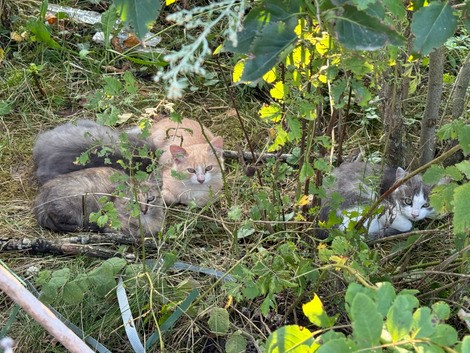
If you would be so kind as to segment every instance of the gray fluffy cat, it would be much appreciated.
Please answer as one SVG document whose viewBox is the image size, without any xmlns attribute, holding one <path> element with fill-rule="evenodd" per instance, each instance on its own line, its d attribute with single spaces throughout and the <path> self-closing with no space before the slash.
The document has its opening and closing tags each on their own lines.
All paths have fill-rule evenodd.
<svg viewBox="0 0 470 353">
<path fill-rule="evenodd" d="M 136 236 L 140 235 L 140 226 L 146 235 L 152 235 L 161 230 L 162 224 L 164 220 L 163 201 L 161 194 L 161 181 L 156 179 L 154 175 L 150 174 L 148 180 L 136 185 L 131 185 L 130 180 L 124 172 L 108 167 L 101 167 L 97 168 L 88 168 L 58 176 L 42 185 L 36 199 L 33 211 L 38 222 L 41 226 L 55 231 L 72 232 L 83 230 L 100 231 L 113 231 L 109 224 L 102 228 L 88 221 L 90 213 L 100 211 L 103 205 L 97 201 L 103 196 L 114 203 L 121 226 L 121 233 Z M 137 200 L 140 213 L 138 217 L 131 217 L 131 204 L 128 200 L 133 199 L 132 188 L 137 188 Z M 125 181 L 124 197 L 116 197 L 116 189 L 119 183 L 114 180 Z"/>
<path fill-rule="evenodd" d="M 122 165 L 117 162 L 120 160 L 126 161 L 118 147 L 120 134 L 128 138 L 131 150 L 146 146 L 149 150 L 154 150 L 153 144 L 148 141 L 139 138 L 137 133 L 121 133 L 109 127 L 100 125 L 90 120 L 79 120 L 75 124 L 70 122 L 39 134 L 33 149 L 33 157 L 37 180 L 40 185 L 57 176 L 66 173 L 83 169 L 104 166 L 109 166 L 115 168 L 122 169 Z M 140 164 L 139 169 L 144 170 L 152 162 L 150 158 L 139 157 L 137 153 L 133 153 L 132 162 L 133 165 Z M 82 152 L 89 152 L 89 161 L 84 165 L 76 164 L 75 162 Z M 105 157 L 97 154 L 102 150 L 102 146 L 106 146 L 109 163 L 105 162 Z"/>
<path fill-rule="evenodd" d="M 407 174 L 402 168 L 393 168 L 362 162 L 345 163 L 334 169 L 332 173 L 335 179 L 334 183 L 327 189 L 327 196 L 322 201 L 322 208 L 320 212 L 320 220 L 327 220 L 332 208 L 336 209 L 335 215 L 341 218 L 340 230 L 346 230 L 351 221 L 357 222 L 367 207 L 372 205 L 374 201 L 397 181 L 404 178 Z M 381 204 L 381 212 L 371 217 L 365 224 L 369 239 L 377 238 L 406 232 L 412 230 L 412 222 L 433 216 L 434 211 L 429 202 L 431 187 L 423 183 L 421 175 L 416 175 L 394 190 Z M 340 198 L 340 204 L 334 207 L 334 194 L 338 194 Z"/>
</svg>

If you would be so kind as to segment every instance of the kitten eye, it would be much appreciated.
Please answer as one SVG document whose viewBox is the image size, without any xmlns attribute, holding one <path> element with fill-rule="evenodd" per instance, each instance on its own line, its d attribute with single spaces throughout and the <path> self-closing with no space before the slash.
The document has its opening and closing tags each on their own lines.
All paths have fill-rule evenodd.
<svg viewBox="0 0 470 353">
<path fill-rule="evenodd" d="M 411 205 L 412 204 L 412 200 L 410 198 L 406 198 L 405 197 L 404 202 L 406 205 Z"/>
<path fill-rule="evenodd" d="M 430 204 L 428 203 L 426 203 L 422 205 L 422 208 L 426 208 L 430 207 Z"/>
<path fill-rule="evenodd" d="M 208 165 L 205 169 L 206 172 L 210 171 L 214 168 L 213 167 L 211 164 L 209 167 Z"/>
<path fill-rule="evenodd" d="M 156 199 L 156 197 L 154 196 L 149 196 L 147 199 L 147 203 L 151 203 L 155 201 Z"/>
<path fill-rule="evenodd" d="M 196 173 L 195 169 L 191 168 L 189 168 L 186 170 L 190 173 L 195 174 Z"/>
</svg>

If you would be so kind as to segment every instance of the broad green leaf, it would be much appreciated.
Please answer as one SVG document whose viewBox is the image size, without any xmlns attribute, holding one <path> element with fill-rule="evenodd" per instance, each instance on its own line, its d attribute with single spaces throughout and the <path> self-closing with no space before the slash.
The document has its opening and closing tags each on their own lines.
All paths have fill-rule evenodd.
<svg viewBox="0 0 470 353">
<path fill-rule="evenodd" d="M 309 302 L 302 305 L 302 309 L 305 316 L 306 315 L 310 322 L 322 328 L 327 328 L 333 326 L 338 316 L 333 317 L 329 317 L 325 311 L 322 303 L 319 297 L 315 294 L 313 299 Z"/>
<path fill-rule="evenodd" d="M 271 333 L 267 340 L 264 352 L 269 353 L 281 353 L 285 352 L 294 353 L 313 353 L 318 346 L 313 340 L 312 333 L 306 328 L 295 325 L 286 325 Z"/>
<path fill-rule="evenodd" d="M 450 177 L 452 180 L 456 181 L 460 181 L 463 179 L 463 175 L 462 174 L 456 166 L 450 166 L 445 169 L 446 173 L 446 175 Z"/>
<path fill-rule="evenodd" d="M 297 18 L 293 16 L 285 22 L 279 22 L 269 23 L 264 29 L 262 34 L 256 38 L 248 53 L 249 58 L 245 62 L 245 66 L 241 80 L 243 82 L 250 82 L 258 80 L 266 73 L 277 63 L 284 58 L 286 53 L 290 51 L 292 46 L 298 37 L 295 34 L 294 29 L 297 23 Z"/>
<path fill-rule="evenodd" d="M 338 39 L 343 46 L 349 49 L 356 50 L 374 50 L 379 49 L 387 44 L 391 44 L 399 46 L 404 43 L 404 38 L 388 26 L 384 24 L 381 20 L 366 13 L 358 10 L 354 7 L 349 5 L 345 5 L 343 13 L 337 16 L 336 25 L 336 31 Z"/>
<path fill-rule="evenodd" d="M 406 294 L 399 294 L 395 299 L 392 305 L 387 314 L 386 326 L 392 337 L 393 342 L 397 342 L 407 335 L 408 335 L 411 329 L 412 321 L 412 313 L 413 309 L 419 305 L 418 301 L 414 296 Z"/>
<path fill-rule="evenodd" d="M 457 128 L 456 127 L 457 135 L 458 139 L 461 146 L 464 154 L 467 155 L 470 153 L 470 125 L 464 124 L 466 125 L 462 125 Z"/>
<path fill-rule="evenodd" d="M 447 324 L 442 324 L 437 326 L 434 334 L 429 337 L 430 340 L 435 343 L 443 346 L 447 346 L 451 347 L 452 346 L 457 342 L 458 338 L 457 331 L 451 326 Z"/>
<path fill-rule="evenodd" d="M 83 290 L 80 286 L 78 282 L 74 281 L 69 281 L 71 282 L 66 283 L 63 289 L 62 296 L 62 298 L 66 304 L 78 304 L 83 300 L 84 296 L 84 292 Z"/>
<path fill-rule="evenodd" d="M 38 20 L 36 20 L 28 22 L 27 27 L 29 31 L 33 33 L 36 41 L 46 44 L 48 46 L 53 49 L 60 49 L 61 47 L 51 36 L 48 30 L 48 29 L 44 23 Z"/>
<path fill-rule="evenodd" d="M 378 288 L 377 288 L 376 293 L 377 309 L 384 318 L 396 296 L 395 289 L 389 282 L 377 283 Z"/>
<path fill-rule="evenodd" d="M 433 313 L 437 316 L 439 320 L 445 320 L 449 319 L 451 313 L 449 305 L 447 303 L 440 301 L 441 302 L 437 302 L 432 305 L 432 309 Z"/>
<path fill-rule="evenodd" d="M 353 352 L 353 348 L 351 347 L 352 343 L 353 342 L 351 342 L 345 338 L 341 339 L 337 339 L 331 340 L 320 346 L 320 348 L 315 352 L 320 353 L 348 353 Z"/>
<path fill-rule="evenodd" d="M 435 211 L 439 213 L 443 213 L 452 212 L 454 208 L 453 199 L 454 201 L 454 190 L 458 185 L 455 183 L 450 183 L 448 184 L 439 185 L 433 188 L 431 193 L 430 202 Z"/>
<path fill-rule="evenodd" d="M 239 333 L 234 333 L 228 337 L 226 342 L 225 345 L 225 352 L 228 353 L 244 353 L 246 350 L 247 344 L 247 340 Z"/>
<path fill-rule="evenodd" d="M 463 340 L 462 343 L 461 349 L 461 353 L 470 353 L 470 335 L 466 335 Z"/>
<path fill-rule="evenodd" d="M 412 330 L 414 331 L 412 338 L 423 338 L 428 337 L 434 333 L 438 322 L 432 314 L 430 308 L 426 307 L 421 307 L 416 310 L 413 314 Z"/>
<path fill-rule="evenodd" d="M 357 9 L 362 11 L 363 10 L 367 9 L 369 5 L 374 4 L 376 0 L 352 0 L 352 2 L 357 8 Z"/>
<path fill-rule="evenodd" d="M 458 169 L 459 170 L 465 175 L 467 179 L 470 179 L 470 162 L 468 161 L 463 161 L 455 165 Z"/>
<path fill-rule="evenodd" d="M 299 178 L 301 182 L 303 182 L 314 175 L 314 170 L 312 166 L 307 162 L 306 162 L 302 165 Z"/>
<path fill-rule="evenodd" d="M 118 274 L 127 264 L 127 261 L 122 258 L 114 257 L 109 259 L 108 259 L 100 266 L 106 267 L 114 275 Z"/>
<path fill-rule="evenodd" d="M 208 323 L 210 330 L 217 335 L 223 335 L 227 333 L 230 325 L 229 314 L 227 310 L 223 308 L 216 307 L 211 310 L 210 317 Z"/>
<path fill-rule="evenodd" d="M 453 13 L 452 7 L 448 4 L 435 1 L 430 3 L 429 5 L 420 9 L 414 13 L 411 25 L 411 30 L 415 37 L 413 41 L 413 50 L 423 55 L 427 55 L 433 50 L 441 46 L 449 37 L 453 35 L 457 27 L 457 20 Z"/>
<path fill-rule="evenodd" d="M 162 7 L 163 1 L 161 0 L 115 0 L 114 2 L 122 20 L 131 25 L 135 30 L 137 37 L 143 39 L 145 34 L 148 32 L 148 29 L 151 24 L 158 16 Z"/>
<path fill-rule="evenodd" d="M 354 335 L 355 338 L 361 348 L 374 346 L 378 344 L 382 330 L 383 322 L 382 315 L 377 311 L 377 306 L 370 297 L 362 293 L 358 293 L 352 302 L 351 307 L 351 318 Z"/>
<path fill-rule="evenodd" d="M 363 286 L 357 283 L 353 282 L 348 285 L 345 297 L 346 305 L 346 309 L 351 316 L 351 311 L 350 311 L 352 303 L 355 298 L 359 293 L 363 293 L 373 299 L 377 298 L 374 290 Z M 341 243 L 348 242 L 342 237 L 337 237 L 333 240 L 333 244 L 335 252 L 340 254 L 343 252 L 340 250 Z"/>
<path fill-rule="evenodd" d="M 58 288 L 63 286 L 69 280 L 70 276 L 70 269 L 68 268 L 62 268 L 64 269 L 57 270 L 52 273 L 51 279 L 48 284 L 49 285 Z"/>
<path fill-rule="evenodd" d="M 455 234 L 462 233 L 467 233 L 470 229 L 470 183 L 465 183 L 465 184 L 455 187 L 454 192 L 454 210 L 453 225 Z"/>
<path fill-rule="evenodd" d="M 382 0 L 383 5 L 395 16 L 399 18 L 403 18 L 406 14 L 406 9 L 403 2 L 402 1 L 390 0 Z"/>
<path fill-rule="evenodd" d="M 431 185 L 436 184 L 446 175 L 444 167 L 443 167 L 439 165 L 432 165 L 432 166 L 428 168 L 428 170 L 424 173 L 423 177 L 423 181 L 427 184 Z"/>
</svg>

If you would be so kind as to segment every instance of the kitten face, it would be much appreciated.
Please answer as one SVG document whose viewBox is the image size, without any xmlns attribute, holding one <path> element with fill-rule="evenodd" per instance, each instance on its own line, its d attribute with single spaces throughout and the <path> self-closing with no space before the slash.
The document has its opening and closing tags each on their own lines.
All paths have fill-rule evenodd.
<svg viewBox="0 0 470 353">
<path fill-rule="evenodd" d="M 392 198 L 403 216 L 412 221 L 418 221 L 430 216 L 434 213 L 434 211 L 429 202 L 430 187 L 423 184 L 421 175 L 416 175 L 398 188 L 392 193 Z M 397 180 L 403 178 L 406 174 L 402 168 L 397 168 Z"/>
<path fill-rule="evenodd" d="M 221 158 L 222 142 L 222 138 L 217 138 L 210 142 L 216 151 L 217 156 L 213 153 L 212 148 L 208 145 L 195 145 L 184 148 L 176 145 L 171 145 L 170 150 L 174 163 L 173 170 L 175 171 L 174 176 L 182 181 L 185 185 L 189 184 L 197 186 L 201 186 L 212 183 L 210 182 L 216 178 L 221 178 L 221 171 L 216 157 Z"/>
</svg>

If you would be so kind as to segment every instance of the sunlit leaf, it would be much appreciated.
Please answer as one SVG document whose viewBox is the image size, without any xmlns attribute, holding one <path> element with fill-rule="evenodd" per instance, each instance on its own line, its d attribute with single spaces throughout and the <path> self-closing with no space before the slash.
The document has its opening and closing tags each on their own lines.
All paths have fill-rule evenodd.
<svg viewBox="0 0 470 353">
<path fill-rule="evenodd" d="M 331 327 L 335 323 L 337 316 L 333 317 L 329 317 L 325 311 L 322 303 L 319 297 L 315 294 L 313 299 L 309 302 L 302 305 L 303 312 L 307 317 L 310 321 L 312 323 L 322 328 L 326 328 Z"/>
<path fill-rule="evenodd" d="M 282 100 L 284 99 L 287 88 L 282 81 L 278 81 L 270 91 L 270 93 L 271 97 L 278 100 Z"/>
<path fill-rule="evenodd" d="M 378 313 L 376 305 L 370 297 L 362 293 L 358 293 L 354 298 L 351 304 L 351 315 L 352 325 L 356 339 L 360 344 L 361 347 L 370 347 L 378 344 L 381 335 L 383 322 L 382 316 Z"/>
<path fill-rule="evenodd" d="M 277 78 L 276 72 L 276 68 L 274 66 L 272 69 L 267 72 L 267 73 L 263 75 L 263 80 L 268 83 L 270 83 L 274 82 Z"/>
<path fill-rule="evenodd" d="M 270 105 L 263 105 L 261 109 L 260 109 L 258 113 L 262 119 L 269 120 L 273 122 L 279 122 L 282 117 L 282 113 L 281 109 L 278 105 L 272 104 Z"/>
<path fill-rule="evenodd" d="M 318 345 L 314 344 L 312 334 L 308 329 L 297 325 L 286 325 L 271 333 L 267 340 L 264 352 L 269 353 L 280 353 L 284 352 L 295 353 L 313 353 L 318 347 Z"/>
<path fill-rule="evenodd" d="M 235 83 L 240 82 L 240 81 L 243 71 L 245 63 L 244 60 L 241 60 L 237 62 L 233 69 L 232 76 L 232 81 Z"/>
</svg>

